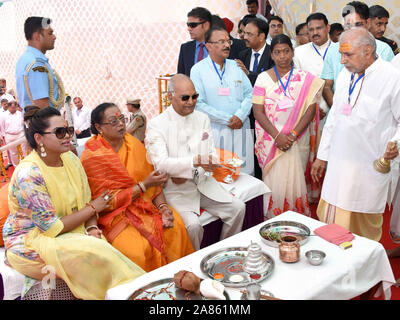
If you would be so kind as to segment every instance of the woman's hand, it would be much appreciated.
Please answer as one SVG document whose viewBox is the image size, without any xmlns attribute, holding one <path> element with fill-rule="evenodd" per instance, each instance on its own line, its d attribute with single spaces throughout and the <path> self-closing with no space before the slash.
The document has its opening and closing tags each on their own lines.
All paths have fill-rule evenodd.
<svg viewBox="0 0 400 320">
<path fill-rule="evenodd" d="M 154 186 L 159 186 L 163 187 L 165 185 L 169 178 L 169 175 L 166 173 L 160 173 L 156 170 L 149 174 L 143 182 L 146 188 L 147 189 Z"/>
<path fill-rule="evenodd" d="M 165 205 L 160 208 L 160 210 L 162 217 L 163 227 L 166 228 L 172 228 L 173 226 L 174 219 L 173 215 L 173 211 L 167 206 Z"/>
<path fill-rule="evenodd" d="M 96 228 L 92 228 L 88 231 L 87 232 L 89 236 L 91 236 L 101 239 L 102 232 L 98 229 Z"/>
<path fill-rule="evenodd" d="M 283 134 L 279 134 L 275 141 L 276 144 L 279 150 L 284 151 L 284 152 L 290 149 L 294 142 L 296 141 L 294 137 L 290 134 L 287 135 Z"/>
<path fill-rule="evenodd" d="M 99 213 L 106 209 L 110 207 L 110 206 L 108 203 L 113 199 L 114 195 L 107 190 L 108 191 L 103 192 L 99 197 L 94 200 L 93 199 L 90 203 L 95 207 L 97 213 Z"/>
</svg>

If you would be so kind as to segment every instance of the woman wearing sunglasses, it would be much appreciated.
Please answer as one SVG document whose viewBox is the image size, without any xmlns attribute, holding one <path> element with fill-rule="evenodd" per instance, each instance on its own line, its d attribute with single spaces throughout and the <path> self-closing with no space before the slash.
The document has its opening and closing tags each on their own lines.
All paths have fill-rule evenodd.
<svg viewBox="0 0 400 320">
<path fill-rule="evenodd" d="M 193 248 L 180 215 L 167 204 L 162 189 L 168 178 L 168 174 L 157 172 L 147 160 L 145 147 L 140 141 L 131 135 L 126 133 L 126 119 L 117 106 L 111 103 L 103 103 L 93 110 L 91 116 L 91 130 L 94 136 L 86 142 L 84 151 L 81 156 L 81 161 L 86 172 L 93 197 L 97 197 L 106 190 L 111 190 L 115 196 L 110 203 L 110 207 L 105 210 L 105 214 L 100 214 L 99 224 L 109 242 L 126 256 L 146 271 L 153 270 L 193 252 Z"/>
<path fill-rule="evenodd" d="M 75 297 L 81 299 L 104 299 L 108 289 L 132 280 L 144 273 L 142 269 L 133 263 L 106 241 L 97 226 L 97 215 L 108 207 L 113 195 L 107 190 L 91 201 L 91 194 L 86 175 L 79 160 L 71 151 L 71 138 L 74 132 L 73 126 L 69 128 L 57 109 L 50 107 L 43 109 L 34 106 L 26 107 L 24 118 L 26 125 L 25 134 L 32 151 L 17 167 L 11 179 L 9 189 L 9 205 L 10 213 L 3 230 L 7 261 L 15 269 L 26 276 L 30 285 L 37 283 L 31 279 L 39 280 L 48 275 L 48 267 L 54 268 L 55 276 L 64 280 Z"/>
</svg>

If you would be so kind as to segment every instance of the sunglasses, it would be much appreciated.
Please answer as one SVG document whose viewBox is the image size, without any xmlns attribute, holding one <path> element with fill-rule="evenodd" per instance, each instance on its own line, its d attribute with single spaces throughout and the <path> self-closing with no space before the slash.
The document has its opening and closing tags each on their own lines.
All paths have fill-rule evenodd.
<svg viewBox="0 0 400 320">
<path fill-rule="evenodd" d="M 121 121 L 125 125 L 128 119 L 123 115 L 125 114 L 122 114 L 118 117 L 114 117 L 110 119 L 109 118 L 109 122 L 100 123 L 103 125 L 108 124 L 112 126 L 117 126 Z"/>
<path fill-rule="evenodd" d="M 199 94 L 197 93 L 195 94 L 191 95 L 193 96 L 187 95 L 182 95 L 181 98 L 182 101 L 188 101 L 190 98 L 191 96 L 192 100 L 196 100 L 199 96 Z"/>
<path fill-rule="evenodd" d="M 74 128 L 75 127 L 70 126 L 68 127 L 57 127 L 51 132 L 41 132 L 41 134 L 55 134 L 58 139 L 62 139 L 66 136 L 67 132 L 70 137 L 72 137 L 73 136 L 75 131 Z"/>
<path fill-rule="evenodd" d="M 207 21 L 203 21 L 201 22 L 188 22 L 186 23 L 188 27 L 192 28 L 196 28 L 197 26 L 205 23 Z"/>
</svg>

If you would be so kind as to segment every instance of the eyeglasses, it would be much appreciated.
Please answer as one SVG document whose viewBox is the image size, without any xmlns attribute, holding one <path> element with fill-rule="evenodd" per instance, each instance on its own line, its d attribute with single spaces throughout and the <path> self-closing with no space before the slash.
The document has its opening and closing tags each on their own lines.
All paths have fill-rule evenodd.
<svg viewBox="0 0 400 320">
<path fill-rule="evenodd" d="M 140 104 L 132 104 L 132 106 L 136 108 L 140 108 Z"/>
<path fill-rule="evenodd" d="M 215 43 L 223 45 L 223 44 L 228 43 L 230 45 L 234 44 L 233 43 L 233 40 L 229 39 L 230 40 L 219 40 L 214 42 L 210 41 L 207 42 L 210 43 Z"/>
<path fill-rule="evenodd" d="M 345 24 L 344 28 L 347 30 L 348 30 L 354 27 L 364 27 L 364 22 L 357 22 L 354 24 L 349 24 L 351 23 Z"/>
<path fill-rule="evenodd" d="M 41 132 L 41 134 L 55 134 L 58 139 L 62 139 L 66 136 L 67 132 L 69 136 L 73 136 L 75 129 L 74 131 L 74 127 L 70 126 L 68 127 L 57 127 L 51 132 Z"/>
<path fill-rule="evenodd" d="M 118 117 L 114 117 L 109 119 L 109 122 L 100 123 L 101 125 L 105 125 L 108 124 L 112 126 L 117 126 L 121 121 L 125 125 L 128 119 L 122 114 Z"/>
<path fill-rule="evenodd" d="M 197 26 L 205 23 L 207 21 L 204 21 L 200 22 L 188 22 L 186 23 L 188 27 L 192 28 L 192 29 L 197 27 Z"/>
<path fill-rule="evenodd" d="M 187 95 L 182 95 L 181 98 L 182 101 L 188 101 L 191 96 L 192 100 L 196 100 L 199 96 L 199 94 L 197 93 L 195 94 L 191 95 L 193 96 Z"/>
<path fill-rule="evenodd" d="M 238 33 L 241 34 L 243 32 L 245 32 L 241 29 L 238 29 Z"/>
</svg>

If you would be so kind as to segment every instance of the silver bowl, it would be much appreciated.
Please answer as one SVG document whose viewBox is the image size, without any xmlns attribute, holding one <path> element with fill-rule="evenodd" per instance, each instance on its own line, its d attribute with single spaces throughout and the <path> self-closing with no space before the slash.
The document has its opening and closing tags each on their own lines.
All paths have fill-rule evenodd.
<svg viewBox="0 0 400 320">
<path fill-rule="evenodd" d="M 307 258 L 309 263 L 312 265 L 316 266 L 321 264 L 326 256 L 326 255 L 323 251 L 317 250 L 310 250 L 305 253 L 305 255 Z"/>
</svg>

